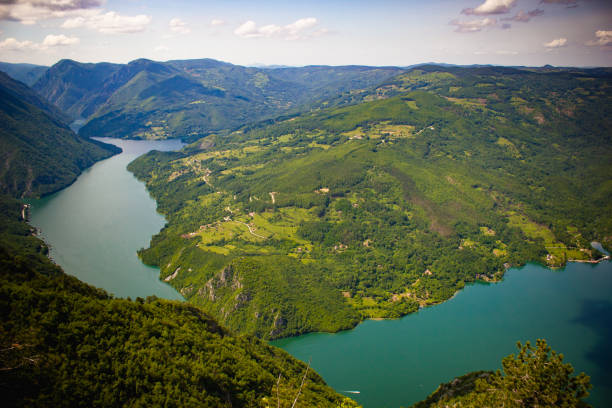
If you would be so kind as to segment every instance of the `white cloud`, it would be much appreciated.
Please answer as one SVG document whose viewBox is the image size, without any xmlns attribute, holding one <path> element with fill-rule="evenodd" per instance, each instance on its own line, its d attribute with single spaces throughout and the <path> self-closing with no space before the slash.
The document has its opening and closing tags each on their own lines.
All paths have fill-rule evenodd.
<svg viewBox="0 0 612 408">
<path fill-rule="evenodd" d="M 547 48 L 558 48 L 567 46 L 567 38 L 560 38 L 556 39 L 554 39 L 551 41 L 542 45 Z"/>
<path fill-rule="evenodd" d="M 576 5 L 578 2 L 578 0 L 542 0 L 539 2 L 547 4 L 557 4 L 572 5 Z"/>
<path fill-rule="evenodd" d="M 67 20 L 62 24 L 61 28 L 81 28 L 83 27 L 99 31 L 100 33 L 112 34 L 135 33 L 144 31 L 151 22 L 151 16 L 142 14 L 133 16 L 124 16 L 112 11 L 104 13 L 98 11 L 84 16 L 75 17 Z"/>
<path fill-rule="evenodd" d="M 515 16 L 508 18 L 503 18 L 502 20 L 506 21 L 525 22 L 523 23 L 529 22 L 532 18 L 540 16 L 544 14 L 544 10 L 539 9 L 535 9 L 527 12 L 520 10 Z"/>
<path fill-rule="evenodd" d="M 495 52 L 498 55 L 518 55 L 519 53 L 517 51 L 505 50 L 499 50 Z"/>
<path fill-rule="evenodd" d="M 598 30 L 595 33 L 595 40 L 591 40 L 586 43 L 586 45 L 591 46 L 607 46 L 612 45 L 612 31 Z"/>
<path fill-rule="evenodd" d="M 56 35 L 48 34 L 42 42 L 42 46 L 45 47 L 66 46 L 78 44 L 80 42 L 79 38 L 75 37 L 68 37 L 62 34 Z"/>
<path fill-rule="evenodd" d="M 491 51 L 478 50 L 473 52 L 474 55 L 489 55 L 493 54 L 500 55 L 517 55 L 520 53 L 516 51 L 507 50 L 503 50 Z"/>
<path fill-rule="evenodd" d="M 448 24 L 456 26 L 455 31 L 461 33 L 470 33 L 482 31 L 482 29 L 489 27 L 497 26 L 497 19 L 493 18 L 486 17 L 486 18 L 475 20 L 469 21 L 465 21 L 453 20 Z"/>
<path fill-rule="evenodd" d="M 212 19 L 210 23 L 211 26 L 221 26 L 226 24 L 227 23 L 223 20 L 219 19 Z"/>
<path fill-rule="evenodd" d="M 35 49 L 37 45 L 30 41 L 19 41 L 12 37 L 4 40 L 0 43 L 0 50 L 13 51 L 19 51 Z"/>
<path fill-rule="evenodd" d="M 83 12 L 100 7 L 104 0 L 0 0 L 0 20 L 5 20 L 18 21 L 29 26 L 40 20 L 44 20 L 54 18 L 60 18 L 77 15 Z"/>
<path fill-rule="evenodd" d="M 62 25 L 63 28 L 77 28 L 84 27 L 98 30 L 103 33 L 130 33 L 143 31 L 151 21 L 151 17 L 146 15 L 124 16 L 112 11 L 107 12 L 100 8 L 106 0 L 0 0 L 0 20 L 6 20 L 17 21 L 27 25 L 35 24 L 41 20 L 67 18 Z"/>
<path fill-rule="evenodd" d="M 255 21 L 249 20 L 244 23 L 235 29 L 234 34 L 246 38 L 259 37 L 262 35 L 258 31 Z"/>
<path fill-rule="evenodd" d="M 0 42 L 0 50 L 11 51 L 33 51 L 47 50 L 51 48 L 56 47 L 75 45 L 81 41 L 76 37 L 68 37 L 62 34 L 57 35 L 49 34 L 44 39 L 41 44 L 27 40 L 23 41 L 20 41 L 14 38 L 8 38 Z"/>
<path fill-rule="evenodd" d="M 189 28 L 185 22 L 178 18 L 174 18 L 169 21 L 169 27 L 172 32 L 180 34 L 187 34 L 191 32 L 190 28 Z"/>
<path fill-rule="evenodd" d="M 467 8 L 462 10 L 462 14 L 471 15 L 482 15 L 503 14 L 509 12 L 511 8 L 516 4 L 516 0 L 485 0 L 483 3 L 475 8 Z"/>
<path fill-rule="evenodd" d="M 284 27 L 288 34 L 288 39 L 298 39 L 303 31 L 309 29 L 317 25 L 317 19 L 313 17 L 300 19 Z"/>
<path fill-rule="evenodd" d="M 333 33 L 332 32 L 332 31 L 326 28 L 320 28 L 311 33 L 313 37 L 317 37 L 329 34 Z"/>
<path fill-rule="evenodd" d="M 275 32 L 279 32 L 281 30 L 281 26 L 269 25 L 258 28 L 255 22 L 251 20 L 244 23 L 235 29 L 234 34 L 244 38 L 255 38 L 259 37 L 272 36 Z"/>
<path fill-rule="evenodd" d="M 313 30 L 317 25 L 317 19 L 312 17 L 300 19 L 290 24 L 283 26 L 272 24 L 259 27 L 254 21 L 250 20 L 241 25 L 234 30 L 234 34 L 243 38 L 269 38 L 276 37 L 283 38 L 287 40 L 295 40 L 309 38 L 323 35 L 329 33 L 329 30 L 322 28 L 317 30 Z"/>
<path fill-rule="evenodd" d="M 157 52 L 165 52 L 169 51 L 169 48 L 163 45 L 159 45 L 154 49 L 156 53 Z"/>
</svg>

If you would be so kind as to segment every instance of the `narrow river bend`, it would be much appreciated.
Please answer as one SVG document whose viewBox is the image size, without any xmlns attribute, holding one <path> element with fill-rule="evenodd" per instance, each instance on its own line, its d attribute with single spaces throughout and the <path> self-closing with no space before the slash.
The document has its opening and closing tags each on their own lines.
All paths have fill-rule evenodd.
<svg viewBox="0 0 612 408">
<path fill-rule="evenodd" d="M 531 264 L 519 269 L 510 269 L 502 283 L 470 285 L 445 304 L 427 308 L 398 320 L 366 321 L 353 330 L 335 334 L 316 333 L 272 342 L 313 366 L 331 386 L 362 403 L 366 408 L 408 406 L 429 394 L 441 383 L 473 370 L 499 368 L 503 357 L 516 351 L 515 342 L 544 338 L 580 371 L 587 371 L 595 385 L 590 402 L 596 407 L 612 407 L 612 262 L 603 262 L 597 265 L 571 264 L 559 271 Z M 178 140 L 156 141 L 131 141 L 115 139 L 98 139 L 122 147 L 123 153 L 98 163 L 85 171 L 73 185 L 41 200 L 32 200 L 31 223 L 41 230 L 42 236 L 51 247 L 51 256 L 68 273 L 118 296 L 135 298 L 151 295 L 172 299 L 182 298 L 173 288 L 158 279 L 158 270 L 142 264 L 135 253 L 139 248 L 148 246 L 151 237 L 163 227 L 165 220 L 156 210 L 156 205 L 145 189 L 126 169 L 127 163 L 150 150 L 178 150 L 182 145 Z"/>
<path fill-rule="evenodd" d="M 30 223 L 41 231 L 41 236 L 51 247 L 50 256 L 69 274 L 120 297 L 145 297 L 151 295 L 171 299 L 182 299 L 175 289 L 159 280 L 159 270 L 141 263 L 136 252 L 139 248 L 148 246 L 151 238 L 164 226 L 165 220 L 156 210 L 156 204 L 144 187 L 125 167 L 137 157 L 151 150 L 179 150 L 183 145 L 179 140 L 147 141 L 95 138 L 101 141 L 122 147 L 122 153 L 95 164 L 83 172 L 74 184 L 56 193 L 39 200 L 31 200 Z"/>
</svg>

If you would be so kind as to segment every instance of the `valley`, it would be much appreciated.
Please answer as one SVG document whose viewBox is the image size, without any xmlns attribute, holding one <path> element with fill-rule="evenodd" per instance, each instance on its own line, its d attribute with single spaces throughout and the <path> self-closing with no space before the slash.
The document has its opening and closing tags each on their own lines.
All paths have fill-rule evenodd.
<svg viewBox="0 0 612 408">
<path fill-rule="evenodd" d="M 612 1 L 606 0 L 313 1 L 288 3 L 271 0 L 247 1 L 0 0 L 0 391 L 3 407 L 330 408 L 606 408 L 612 405 Z"/>
<path fill-rule="evenodd" d="M 349 66 L 341 67 L 315 66 L 296 69 L 291 68 L 265 69 L 238 66 L 210 59 L 159 62 L 139 58 L 127 64 L 85 64 L 70 60 L 62 60 L 48 69 L 33 85 L 33 89 L 67 113 L 73 120 L 82 119 L 86 122 L 80 132 L 82 136 L 139 139 L 156 139 L 179 138 L 188 141 L 193 141 L 214 132 L 230 130 L 246 123 L 275 117 L 304 110 L 308 104 L 360 87 L 373 86 L 403 70 L 395 67 L 367 67 Z"/>
<path fill-rule="evenodd" d="M 322 67 L 253 69 L 207 60 L 157 62 L 139 59 L 128 64 L 85 64 L 64 60 L 40 74 L 33 87 L 56 104 L 55 108 L 25 87 L 8 79 L 2 107 L 19 127 L 40 116 L 40 127 L 67 135 L 86 149 L 79 151 L 40 136 L 52 150 L 33 143 L 32 154 L 78 153 L 78 168 L 59 181 L 44 178 L 36 192 L 29 181 L 5 183 L 5 192 L 17 197 L 46 195 L 40 200 L 29 199 L 32 224 L 41 229 L 48 246 L 37 239 L 17 214 L 28 214 L 16 201 L 3 196 L 1 255 L 7 273 L 2 274 L 5 311 L 27 316 L 20 325 L 4 318 L 8 361 L 21 361 L 21 343 L 43 354 L 44 365 L 66 354 L 73 365 L 59 367 L 34 389 L 19 388 L 13 395 L 20 404 L 40 398 L 69 398 L 52 388 L 83 390 L 100 379 L 101 367 L 137 373 L 124 384 L 105 376 L 103 394 L 114 404 L 133 402 L 161 403 L 160 355 L 177 357 L 182 367 L 164 366 L 165 393 L 181 406 L 201 397 L 211 406 L 289 404 L 296 392 L 307 406 L 378 406 L 414 403 L 430 394 L 435 385 L 474 369 L 496 369 L 514 341 L 546 337 L 555 348 L 575 348 L 568 361 L 593 375 L 593 403 L 600 405 L 610 394 L 599 360 L 607 355 L 600 345 L 607 312 L 598 307 L 609 301 L 606 252 L 612 244 L 610 100 L 610 69 L 471 67 L 424 65 L 408 69 L 377 67 Z M 376 393 L 357 367 L 389 368 L 389 396 Z M 343 351 L 357 353 L 350 343 L 367 345 L 382 332 L 392 356 L 369 351 L 358 357 L 332 351 L 340 340 Z M 38 365 L 7 375 L 8 383 L 39 381 Z M 404 337 L 416 323 L 425 334 L 430 328 L 443 327 L 447 344 L 434 341 L 434 335 Z M 454 367 L 439 349 L 461 350 L 472 358 Z M 3 140 L 13 149 L 25 149 L 23 133 L 9 132 Z M 132 357 L 148 349 L 138 368 L 122 365 L 126 351 Z M 109 332 L 120 333 L 133 347 L 121 353 Z M 472 381 L 464 402 L 486 398 Z M 422 352 L 417 363 L 400 349 L 408 344 Z M 603 313 L 596 322 L 573 312 L 589 305 L 587 313 Z M 529 311 L 555 307 L 568 313 L 533 315 Z M 565 340 L 586 326 L 590 334 L 568 344 Z M 402 371 L 409 367 L 429 372 L 419 380 Z M 84 125 L 76 136 L 65 123 L 73 118 Z M 503 316 L 508 331 L 487 332 Z M 263 342 L 269 340 L 291 352 L 300 362 Z M 88 347 L 99 340 L 108 345 L 106 354 Z M 533 266 L 531 262 L 562 269 L 563 281 L 554 271 Z M 28 337 L 28 327 L 44 334 L 44 340 Z M 577 376 L 580 391 L 590 388 L 584 376 Z M 176 382 L 176 372 L 200 380 Z M 92 163 L 118 152 L 118 145 L 124 152 L 86 169 Z M 83 401 L 99 404 L 94 394 L 84 393 Z M 80 314 L 93 309 L 104 322 Z M 482 327 L 460 341 L 460 335 L 468 328 Z M 235 347 L 239 362 L 222 351 Z M 353 376 L 337 374 L 354 363 Z M 525 298 L 520 312 L 510 299 Z M 204 384 L 205 396 L 198 396 L 194 384 Z M 217 346 L 202 349 L 202 336 Z M 494 376 L 485 381 L 502 384 L 504 378 Z M 130 314 L 131 321 L 105 310 Z M 47 260 L 48 253 L 69 275 Z M 321 371 L 335 392 L 311 368 Z M 49 174 L 65 174 L 55 165 Z M 88 333 L 86 343 L 74 332 Z M 549 297 L 541 294 L 561 284 Z M 187 352 L 196 360 L 183 364 Z M 533 323 L 547 318 L 551 326 Z M 92 288 L 68 275 L 102 288 Z M 455 330 L 450 321 L 464 322 Z M 123 140 L 88 136 L 117 136 Z"/>
<path fill-rule="evenodd" d="M 607 323 L 605 309 L 610 300 L 610 261 L 603 261 L 599 265 L 569 264 L 559 271 L 532 264 L 507 271 L 502 282 L 491 284 L 481 282 L 469 285 L 450 300 L 438 306 L 425 308 L 404 318 L 378 321 L 367 319 L 353 330 L 332 334 L 314 333 L 277 340 L 271 343 L 312 366 L 334 389 L 366 406 L 404 406 L 424 398 L 440 383 L 472 370 L 498 369 L 500 357 L 511 353 L 517 337 L 532 340 L 545 337 L 555 349 L 565 350 L 566 361 L 572 363 L 576 371 L 589 373 L 594 387 L 588 400 L 595 406 L 605 405 L 611 390 L 601 358 L 608 354 L 604 348 Z M 74 185 L 42 200 L 32 203 L 31 218 L 33 225 L 41 229 L 46 241 L 51 244 L 51 257 L 73 275 L 117 295 L 134 299 L 152 294 L 169 299 L 175 298 L 176 292 L 161 290 L 157 269 L 148 270 L 137 260 L 135 251 L 154 231 L 144 233 L 142 217 L 160 218 L 141 184 L 132 179 L 124 166 L 131 158 L 154 146 L 158 149 L 181 146 L 175 141 L 161 142 L 105 140 L 123 146 L 124 153 L 97 165 L 82 175 Z M 115 200 L 114 204 L 105 201 L 104 197 L 121 197 L 119 182 L 123 175 L 133 182 L 127 190 L 134 197 Z M 143 231 L 142 240 L 131 243 L 125 239 L 128 230 Z M 99 207 L 86 206 L 96 213 L 95 219 L 88 211 L 78 211 L 79 202 L 99 202 Z M 89 225 L 84 233 L 87 239 L 72 229 L 71 225 Z M 57 222 L 67 218 L 69 213 L 72 223 Z M 346 390 L 360 390 L 358 395 Z M 386 347 L 379 346 L 382 337 Z M 91 237 L 91 231 L 96 231 L 96 238 Z M 182 271 L 171 274 L 176 278 Z M 367 365 L 370 370 L 360 370 Z"/>
<path fill-rule="evenodd" d="M 37 197 L 54 192 L 71 184 L 83 170 L 98 161 L 118 153 L 119 148 L 80 137 L 72 132 L 68 127 L 68 117 L 56 107 L 46 101 L 25 85 L 0 72 L 0 119 L 3 125 L 0 129 L 0 157 L 3 164 L 0 170 L 0 194 L 5 194 L 22 197 Z"/>
<path fill-rule="evenodd" d="M 166 299 L 178 300 L 183 299 L 174 289 L 160 281 L 158 269 L 145 266 L 139 260 L 136 251 L 149 243 L 152 234 L 158 233 L 166 221 L 156 211 L 156 205 L 140 183 L 125 170 L 126 165 L 135 158 L 152 149 L 165 150 L 179 150 L 182 145 L 179 140 L 156 141 L 134 141 L 107 139 L 99 140 L 122 148 L 122 153 L 100 162 L 85 171 L 69 188 L 37 200 L 29 200 L 28 221 L 40 232 L 39 236 L 50 245 L 50 258 L 62 267 L 65 272 L 118 297 L 145 298 L 153 295 Z"/>
<path fill-rule="evenodd" d="M 160 266 L 160 274 L 190 302 L 203 306 L 231 328 L 265 338 L 275 338 L 315 331 L 335 331 L 351 327 L 365 318 L 396 318 L 450 298 L 469 282 L 500 280 L 507 268 L 533 261 L 559 268 L 569 260 L 590 260 L 603 256 L 589 245 L 594 239 L 609 247 L 611 235 L 609 189 L 610 153 L 608 74 L 601 72 L 537 72 L 504 68 L 444 68 L 431 66 L 415 69 L 392 80 L 392 96 L 382 92 L 391 85 L 382 85 L 370 91 L 378 99 L 345 107 L 323 109 L 279 121 L 246 126 L 226 135 L 211 135 L 176 153 L 150 152 L 127 167 L 147 185 L 169 223 L 140 254 L 145 263 Z M 490 90 L 491 82 L 498 86 L 494 95 Z M 498 100 L 520 101 L 501 105 Z M 416 85 L 420 90 L 403 91 Z"/>
</svg>

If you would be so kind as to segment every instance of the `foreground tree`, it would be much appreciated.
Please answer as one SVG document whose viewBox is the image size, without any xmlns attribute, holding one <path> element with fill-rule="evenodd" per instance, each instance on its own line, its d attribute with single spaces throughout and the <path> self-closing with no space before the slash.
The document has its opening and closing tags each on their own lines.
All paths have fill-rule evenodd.
<svg viewBox="0 0 612 408">
<path fill-rule="evenodd" d="M 535 348 L 527 341 L 524 346 L 517 342 L 519 350 L 518 354 L 505 357 L 502 361 L 503 372 L 488 373 L 484 372 L 472 373 L 459 378 L 448 384 L 443 384 L 426 400 L 414 405 L 418 408 L 431 407 L 530 407 L 536 408 L 555 407 L 586 407 L 590 406 L 584 401 L 591 386 L 589 377 L 583 373 L 572 377 L 574 370 L 571 364 L 563 362 L 563 355 L 552 350 L 543 339 L 538 339 Z"/>
</svg>

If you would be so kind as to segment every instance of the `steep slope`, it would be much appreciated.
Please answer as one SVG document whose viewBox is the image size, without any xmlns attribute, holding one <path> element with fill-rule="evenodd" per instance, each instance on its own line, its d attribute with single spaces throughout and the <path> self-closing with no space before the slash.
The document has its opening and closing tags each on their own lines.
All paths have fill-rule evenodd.
<svg viewBox="0 0 612 408">
<path fill-rule="evenodd" d="M 0 70 L 16 80 L 24 83 L 29 86 L 32 86 L 46 71 L 50 67 L 24 63 L 12 63 L 0 62 Z"/>
<path fill-rule="evenodd" d="M 272 111 L 258 94 L 253 101 L 252 96 L 242 91 L 240 79 L 230 75 L 225 82 L 227 89 L 216 85 L 214 81 L 204 80 L 181 72 L 170 65 L 150 62 L 158 70 L 142 69 L 123 85 L 114 91 L 80 132 L 83 136 L 93 136 L 103 134 L 107 136 L 122 137 L 126 136 L 153 139 L 159 138 L 178 137 L 189 139 L 199 138 L 213 130 L 218 130 L 228 127 L 235 127 L 255 116 L 261 116 Z M 234 80 L 237 84 L 229 84 L 229 80 Z M 110 84 L 117 82 L 111 79 Z"/>
<path fill-rule="evenodd" d="M 195 60 L 181 60 L 169 61 L 168 63 L 207 85 L 237 92 L 240 96 L 249 100 L 255 100 L 264 97 L 269 103 L 278 108 L 286 108 L 295 103 L 301 95 L 307 95 L 307 89 L 294 81 L 278 79 L 267 71 L 256 68 L 244 67 L 210 59 L 197 59 Z"/>
<path fill-rule="evenodd" d="M 214 132 L 226 132 L 243 124 L 304 110 L 315 101 L 354 89 L 368 87 L 403 71 L 399 68 L 355 67 L 309 67 L 286 69 L 264 69 L 243 67 L 209 59 L 158 62 L 140 59 L 125 65 L 97 64 L 85 64 L 64 60 L 55 65 L 36 83 L 35 88 L 40 94 L 71 115 L 72 119 L 85 118 L 89 121 L 80 131 L 84 136 L 109 136 L 135 138 L 160 138 L 179 137 L 191 141 Z"/>
<path fill-rule="evenodd" d="M 96 162 L 120 151 L 116 147 L 85 139 L 74 134 L 62 121 L 65 116 L 54 107 L 43 101 L 30 89 L 20 82 L 15 81 L 4 74 L 0 72 L 0 121 L 3 125 L 0 129 L 0 159 L 2 163 L 0 170 L 0 193 L 27 197 L 32 196 L 36 197 L 53 192 L 72 183 L 82 170 Z"/>
<path fill-rule="evenodd" d="M 73 119 L 85 118 L 92 114 L 103 100 L 98 99 L 98 95 L 107 83 L 109 78 L 121 67 L 117 64 L 103 63 L 81 63 L 71 60 L 65 59 L 56 63 L 45 72 L 33 86 L 34 90 L 66 113 Z"/>
<path fill-rule="evenodd" d="M 235 336 L 198 308 L 184 303 L 165 301 L 153 298 L 131 300 L 116 299 L 63 273 L 59 267 L 48 260 L 44 243 L 32 235 L 32 230 L 21 217 L 22 205 L 16 200 L 0 196 L 0 386 L 4 405 L 14 407 L 48 406 L 87 407 L 95 406 L 250 407 L 275 406 L 290 407 L 299 392 L 298 405 L 324 407 L 357 406 L 354 402 L 337 394 L 314 372 L 282 350 L 271 347 L 253 337 Z"/>
<path fill-rule="evenodd" d="M 312 102 L 316 100 L 326 100 L 334 97 L 339 94 L 348 92 L 365 90 L 376 85 L 405 71 L 404 69 L 397 67 L 344 66 L 307 66 L 303 67 L 293 67 L 265 69 L 266 73 L 271 77 L 300 85 L 306 89 L 305 98 L 299 102 L 303 103 Z M 315 94 L 315 98 L 309 97 L 308 94 Z"/>
<path fill-rule="evenodd" d="M 48 115 L 55 121 L 65 124 L 69 123 L 70 119 L 67 115 L 54 105 L 42 98 L 30 88 L 19 81 L 13 79 L 6 75 L 0 74 L 0 85 L 5 93 L 9 94 L 11 97 L 20 99 L 24 102 L 34 106 Z"/>
<path fill-rule="evenodd" d="M 144 261 L 161 267 L 161 275 L 193 303 L 200 304 L 231 328 L 265 337 L 280 337 L 313 330 L 337 331 L 367 317 L 396 317 L 448 299 L 468 282 L 500 279 L 507 267 L 533 260 L 557 267 L 570 259 L 587 260 L 601 256 L 589 246 L 593 239 L 612 247 L 612 161 L 610 72 L 585 70 L 557 72 L 505 69 L 465 69 L 458 75 L 433 66 L 430 70 L 416 69 L 395 79 L 406 87 L 417 86 L 425 90 L 400 93 L 393 97 L 374 89 L 371 102 L 313 112 L 269 125 L 248 126 L 225 137 L 207 137 L 180 153 L 150 153 L 130 164 L 129 169 L 145 182 L 169 223 L 141 254 Z"/>
</svg>

